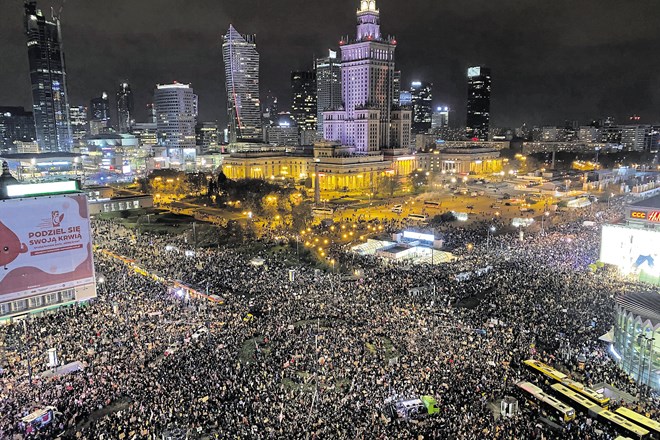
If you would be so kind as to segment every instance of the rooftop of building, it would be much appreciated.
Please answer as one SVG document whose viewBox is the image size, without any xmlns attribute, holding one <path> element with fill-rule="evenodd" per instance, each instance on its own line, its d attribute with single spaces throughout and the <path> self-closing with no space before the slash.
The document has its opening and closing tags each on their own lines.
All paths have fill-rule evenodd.
<svg viewBox="0 0 660 440">
<path fill-rule="evenodd" d="M 466 154 L 489 153 L 498 153 L 499 151 L 495 149 L 490 148 L 481 146 L 475 146 L 471 145 L 471 146 L 456 148 L 447 148 L 440 150 L 442 154 L 443 153 L 451 153 Z"/>
<path fill-rule="evenodd" d="M 157 89 L 186 89 L 190 88 L 190 84 L 184 84 L 176 82 L 175 82 L 171 84 L 159 84 L 157 85 Z"/>
<path fill-rule="evenodd" d="M 630 206 L 632 206 L 636 208 L 643 208 L 660 209 L 660 195 L 657 195 L 652 197 L 635 202 L 630 204 Z"/>
<path fill-rule="evenodd" d="M 646 292 L 644 293 L 630 293 L 616 298 L 616 302 L 622 307 L 633 314 L 640 317 L 643 321 L 650 320 L 653 326 L 660 324 L 660 294 L 652 292 Z"/>
<path fill-rule="evenodd" d="M 64 158 L 68 158 L 72 159 L 77 157 L 81 157 L 81 154 L 77 153 L 69 152 L 44 152 L 40 153 L 19 153 L 3 154 L 0 158 L 7 160 L 20 160 L 31 159 L 33 158 L 37 160 L 44 159 Z"/>
</svg>

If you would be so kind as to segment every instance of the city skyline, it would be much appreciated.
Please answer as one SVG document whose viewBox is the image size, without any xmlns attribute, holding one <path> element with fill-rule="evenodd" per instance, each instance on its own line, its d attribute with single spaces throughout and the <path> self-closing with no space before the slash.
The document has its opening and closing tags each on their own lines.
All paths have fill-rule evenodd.
<svg viewBox="0 0 660 440">
<path fill-rule="evenodd" d="M 642 115 L 642 124 L 660 121 L 660 78 L 657 73 L 660 61 L 644 55 L 660 43 L 650 19 L 660 11 L 660 6 L 644 1 L 629 9 L 615 2 L 584 2 L 568 11 L 555 3 L 507 5 L 475 1 L 468 7 L 452 1 L 441 4 L 419 1 L 413 9 L 389 0 L 380 0 L 379 8 L 387 12 L 383 26 L 401 42 L 398 60 L 404 85 L 416 80 L 434 83 L 434 105 L 449 105 L 456 114 L 456 124 L 464 124 L 466 82 L 463 74 L 469 65 L 487 65 L 493 69 L 492 126 L 503 126 L 556 124 L 566 119 L 588 120 L 611 115 L 622 121 L 633 113 Z M 128 2 L 67 4 L 62 14 L 62 34 L 66 54 L 70 105 L 84 105 L 101 90 L 113 90 L 118 81 L 128 80 L 134 88 L 137 120 L 146 120 L 145 104 L 150 102 L 154 84 L 175 81 L 191 83 L 200 96 L 200 119 L 226 121 L 225 98 L 220 57 L 221 34 L 231 22 L 247 33 L 256 33 L 262 61 L 261 91 L 271 90 L 285 108 L 290 105 L 290 71 L 312 69 L 313 59 L 338 46 L 337 35 L 343 35 L 353 22 L 352 12 L 359 4 L 354 0 L 339 3 L 315 4 L 282 1 L 275 5 L 249 1 L 234 5 L 217 5 L 200 1 L 176 15 L 167 4 L 154 8 L 144 1 L 134 12 Z M 22 1 L 8 4 L 0 26 L 7 63 L 0 75 L 0 104 L 31 107 L 24 35 L 22 31 Z M 59 7 L 59 3 L 44 1 L 38 5 L 49 16 L 51 6 Z M 615 25 L 620 22 L 636 22 L 634 30 Z M 149 17 L 139 12 L 143 7 L 157 10 Z M 330 14 L 337 19 L 328 21 L 319 18 Z M 579 19 L 589 12 L 589 23 Z"/>
</svg>

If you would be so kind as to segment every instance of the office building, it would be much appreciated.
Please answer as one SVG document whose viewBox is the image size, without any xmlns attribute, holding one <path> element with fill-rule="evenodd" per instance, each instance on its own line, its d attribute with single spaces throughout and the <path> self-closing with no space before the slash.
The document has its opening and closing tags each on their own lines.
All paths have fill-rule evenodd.
<svg viewBox="0 0 660 440">
<path fill-rule="evenodd" d="M 148 103 L 146 107 L 147 111 L 147 122 L 150 123 L 157 123 L 157 117 L 155 107 L 156 106 L 152 103 L 149 104 Z"/>
<path fill-rule="evenodd" d="M 449 108 L 446 106 L 439 106 L 433 113 L 432 117 L 431 126 L 432 130 L 438 130 L 446 128 L 449 126 Z"/>
<path fill-rule="evenodd" d="M 480 140 L 488 140 L 490 113 L 491 81 L 491 72 L 489 68 L 480 66 L 469 67 L 467 71 L 468 83 L 467 120 L 467 136 L 470 138 L 476 138 Z"/>
<path fill-rule="evenodd" d="M 175 83 L 171 84 L 158 84 L 154 93 L 154 101 L 157 117 L 157 129 L 159 145 L 165 148 L 171 167 L 186 169 L 190 165 L 194 166 L 196 157 L 196 134 L 195 129 L 198 111 L 198 99 L 192 87 L 188 84 Z"/>
<path fill-rule="evenodd" d="M 88 133 L 88 111 L 87 107 L 83 106 L 70 106 L 69 112 L 70 116 L 70 121 L 73 141 L 75 146 L 80 146 L 83 139 Z"/>
<path fill-rule="evenodd" d="M 317 129 L 321 135 L 323 132 L 323 112 L 327 110 L 336 109 L 340 107 L 342 103 L 342 94 L 341 62 L 337 55 L 337 51 L 329 50 L 327 57 L 317 59 L 316 61 L 317 107 Z"/>
<path fill-rule="evenodd" d="M 89 115 L 89 134 L 93 136 L 103 133 L 107 133 L 111 127 L 110 122 L 110 106 L 108 96 L 106 92 L 103 92 L 101 96 L 90 100 Z"/>
<path fill-rule="evenodd" d="M 401 82 L 401 71 L 397 70 L 395 70 L 393 76 L 393 102 L 395 106 L 399 106 L 400 104 Z"/>
<path fill-rule="evenodd" d="M 54 16 L 49 21 L 37 7 L 37 0 L 26 0 L 25 5 L 25 30 L 27 37 L 28 58 L 33 101 L 33 109 L 36 137 L 41 150 L 45 152 L 63 152 L 70 151 L 72 144 L 71 131 L 69 119 L 66 73 L 62 48 L 60 23 L 59 18 Z"/>
<path fill-rule="evenodd" d="M 129 84 L 124 82 L 119 87 L 116 95 L 117 111 L 117 125 L 119 133 L 130 133 L 133 121 L 134 107 L 132 91 Z"/>
<path fill-rule="evenodd" d="M 411 91 L 407 91 L 403 90 L 399 92 L 399 102 L 400 106 L 405 107 L 412 107 L 412 99 L 413 99 Z"/>
<path fill-rule="evenodd" d="M 230 142 L 235 142 L 239 140 L 258 141 L 262 139 L 261 109 L 259 95 L 259 54 L 256 49 L 256 39 L 254 35 L 242 35 L 231 25 L 223 38 L 222 50 L 225 72 L 225 81 L 228 103 L 227 107 L 229 120 Z"/>
<path fill-rule="evenodd" d="M 589 125 L 591 126 L 580 126 L 577 135 L 577 139 L 580 141 L 589 143 L 598 142 L 600 138 L 600 133 L 601 135 L 600 129 L 595 126 Z"/>
<path fill-rule="evenodd" d="M 219 144 L 218 139 L 218 125 L 216 120 L 211 122 L 198 122 L 196 126 L 196 138 L 197 154 L 202 154 L 214 150 L 216 150 Z"/>
<path fill-rule="evenodd" d="M 352 147 L 355 154 L 371 154 L 385 148 L 410 148 L 410 134 L 411 112 L 394 106 L 394 76 L 396 40 L 392 37 L 385 37 L 381 34 L 380 23 L 380 15 L 375 0 L 362 0 L 357 13 L 357 34 L 355 40 L 340 42 L 341 54 L 342 86 L 343 108 L 324 112 L 324 138 L 330 141 L 338 141 L 344 146 Z"/>
<path fill-rule="evenodd" d="M 317 88 L 316 71 L 299 71 L 291 73 L 292 103 L 291 113 L 300 131 L 315 131 L 317 127 L 317 99 L 316 94 Z"/>
<path fill-rule="evenodd" d="M 624 149 L 631 151 L 645 151 L 650 149 L 648 144 L 649 142 L 649 135 L 651 130 L 651 126 L 645 125 L 624 125 L 620 126 L 621 134 L 621 143 Z"/>
<path fill-rule="evenodd" d="M 299 128 L 293 115 L 289 113 L 282 112 L 274 119 L 274 123 L 265 128 L 265 134 L 266 132 L 265 141 L 269 144 L 275 146 L 296 146 L 300 144 L 299 132 Z"/>
<path fill-rule="evenodd" d="M 433 108 L 432 105 L 432 83 L 423 83 L 419 81 L 413 81 L 411 84 L 411 95 L 413 111 L 413 115 L 412 130 L 415 134 L 428 132 L 431 129 Z"/>
<path fill-rule="evenodd" d="M 31 142 L 36 141 L 35 124 L 32 112 L 27 111 L 22 107 L 0 107 L 0 148 L 8 149 L 13 148 L 16 142 Z"/>
<path fill-rule="evenodd" d="M 157 123 L 145 122 L 147 123 L 134 123 L 132 129 L 132 134 L 137 137 L 139 141 L 139 145 L 143 148 L 148 149 L 157 145 L 158 144 L 157 127 Z"/>
<path fill-rule="evenodd" d="M 273 92 L 268 91 L 265 98 L 261 99 L 262 111 L 262 115 L 264 119 L 270 119 L 275 118 L 279 110 L 278 102 L 278 98 L 271 93 Z"/>
</svg>

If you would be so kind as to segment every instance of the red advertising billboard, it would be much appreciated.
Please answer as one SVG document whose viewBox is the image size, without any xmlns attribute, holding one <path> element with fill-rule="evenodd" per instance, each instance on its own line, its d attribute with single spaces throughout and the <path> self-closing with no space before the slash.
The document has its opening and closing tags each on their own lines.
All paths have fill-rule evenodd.
<svg viewBox="0 0 660 440">
<path fill-rule="evenodd" d="M 91 234 L 86 195 L 82 194 L 61 195 L 19 199 L 0 200 L 0 302 L 4 302 L 50 292 L 80 287 L 94 283 L 94 273 Z"/>
</svg>

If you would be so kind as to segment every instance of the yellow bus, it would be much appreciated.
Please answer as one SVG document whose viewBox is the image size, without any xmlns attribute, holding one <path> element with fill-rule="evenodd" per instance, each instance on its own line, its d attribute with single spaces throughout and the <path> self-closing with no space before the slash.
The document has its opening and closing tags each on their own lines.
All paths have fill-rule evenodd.
<svg viewBox="0 0 660 440">
<path fill-rule="evenodd" d="M 540 361 L 530 359 L 523 362 L 528 366 L 528 367 L 544 375 L 549 378 L 561 383 L 575 391 L 585 396 L 606 409 L 608 407 L 610 399 L 604 395 L 576 381 L 571 380 L 567 375 L 555 369 Z"/>
<path fill-rule="evenodd" d="M 556 383 L 550 386 L 557 394 L 568 399 L 572 405 L 591 416 L 596 416 L 604 409 L 594 402 L 559 383 Z"/>
<path fill-rule="evenodd" d="M 550 378 L 559 382 L 569 378 L 567 375 L 539 361 L 532 359 L 530 359 L 523 362 L 530 368 Z"/>
<path fill-rule="evenodd" d="M 629 409 L 623 407 L 619 407 L 615 412 L 620 415 L 641 426 L 650 431 L 656 439 L 660 439 L 660 423 Z"/>
<path fill-rule="evenodd" d="M 602 410 L 597 417 L 599 421 L 628 436 L 635 440 L 647 440 L 651 438 L 650 432 L 646 429 L 629 421 L 620 415 L 607 410 Z"/>
<path fill-rule="evenodd" d="M 563 403 L 551 396 L 547 394 L 540 388 L 528 382 L 520 382 L 515 384 L 524 391 L 530 397 L 554 416 L 563 422 L 569 422 L 575 419 L 575 410 L 570 406 Z"/>
<path fill-rule="evenodd" d="M 583 395 L 597 403 L 604 408 L 607 409 L 609 405 L 610 399 L 603 394 L 588 387 L 579 382 L 574 381 L 570 379 L 563 379 L 562 384 Z"/>
</svg>

